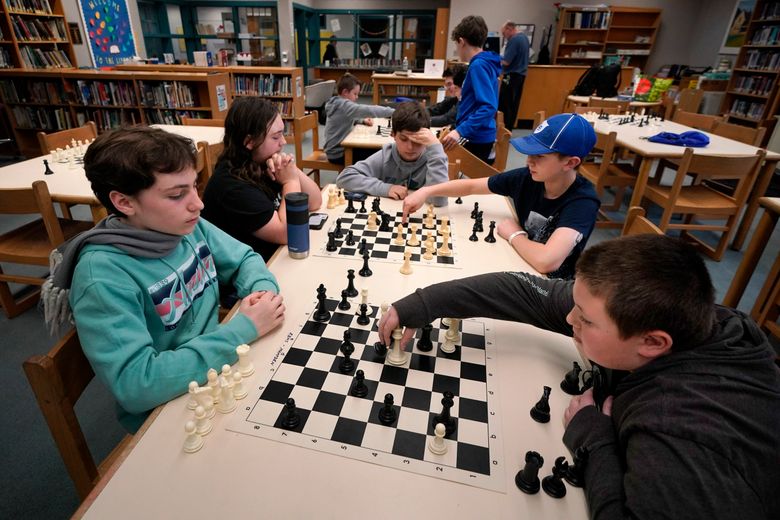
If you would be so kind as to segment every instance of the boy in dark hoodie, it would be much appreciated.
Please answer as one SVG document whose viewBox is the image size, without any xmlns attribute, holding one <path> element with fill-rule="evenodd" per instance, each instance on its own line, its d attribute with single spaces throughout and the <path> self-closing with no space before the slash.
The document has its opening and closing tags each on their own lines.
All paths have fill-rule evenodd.
<svg viewBox="0 0 780 520">
<path fill-rule="evenodd" d="M 466 16 L 452 31 L 451 38 L 455 43 L 460 60 L 469 64 L 459 104 L 455 129 L 447 134 L 442 140 L 445 150 L 452 148 L 462 138 L 467 140 L 463 147 L 487 163 L 496 138 L 496 123 L 495 119 L 498 105 L 498 78 L 501 71 L 500 56 L 492 52 L 482 50 L 488 35 L 487 25 L 481 16 Z"/>
<path fill-rule="evenodd" d="M 366 159 L 344 169 L 337 178 L 338 187 L 350 191 L 358 192 L 400 200 L 406 197 L 409 189 L 416 190 L 425 186 L 446 182 L 448 178 L 448 170 L 447 157 L 440 143 L 430 129 L 430 116 L 417 102 L 404 102 L 398 106 L 392 117 L 392 134 L 394 142 L 385 144 L 382 149 Z M 437 197 L 430 201 L 438 206 L 445 205 L 447 201 L 446 197 Z"/>
<path fill-rule="evenodd" d="M 413 337 L 414 329 L 443 316 L 458 318 L 481 316 L 526 323 L 572 337 L 578 349 L 611 384 L 595 386 L 572 399 L 563 417 L 566 428 L 563 441 L 572 452 L 583 447 L 589 453 L 584 471 L 584 487 L 592 518 L 684 519 L 689 518 L 780 519 L 780 412 L 780 371 L 775 362 L 776 356 L 765 335 L 746 314 L 714 304 L 714 291 L 705 264 L 691 246 L 676 238 L 654 235 L 638 235 L 603 242 L 584 251 L 577 264 L 575 282 L 539 278 L 523 273 L 493 273 L 429 286 L 394 303 L 379 323 L 379 334 L 386 343 L 394 329 L 406 325 L 401 344 Z"/>
</svg>

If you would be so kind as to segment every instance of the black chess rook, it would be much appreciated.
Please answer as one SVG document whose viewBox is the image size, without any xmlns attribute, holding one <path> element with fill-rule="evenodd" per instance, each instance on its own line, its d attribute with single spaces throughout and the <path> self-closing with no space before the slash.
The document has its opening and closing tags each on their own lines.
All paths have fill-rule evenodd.
<svg viewBox="0 0 780 520">
<path fill-rule="evenodd" d="M 540 480 L 538 476 L 539 469 L 543 466 L 544 460 L 542 456 L 537 452 L 533 451 L 528 451 L 525 456 L 525 464 L 522 470 L 517 473 L 515 477 L 516 486 L 522 491 L 528 494 L 534 494 L 538 492 L 540 488 Z"/>
</svg>

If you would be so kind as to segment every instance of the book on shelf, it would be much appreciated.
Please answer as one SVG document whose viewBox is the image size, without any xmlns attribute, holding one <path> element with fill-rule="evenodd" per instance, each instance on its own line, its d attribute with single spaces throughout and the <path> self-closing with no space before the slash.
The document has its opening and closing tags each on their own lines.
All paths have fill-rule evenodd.
<svg viewBox="0 0 780 520">
<path fill-rule="evenodd" d="M 10 10 L 29 13 L 54 14 L 48 0 L 6 0 L 6 4 Z"/>
</svg>

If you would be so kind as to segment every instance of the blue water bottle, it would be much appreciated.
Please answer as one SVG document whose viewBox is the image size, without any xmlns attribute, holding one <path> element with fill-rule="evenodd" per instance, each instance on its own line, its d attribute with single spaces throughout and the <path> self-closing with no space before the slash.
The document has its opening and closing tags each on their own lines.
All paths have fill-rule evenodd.
<svg viewBox="0 0 780 520">
<path fill-rule="evenodd" d="M 309 253 L 309 227 L 308 194 L 301 192 L 293 192 L 285 195 L 287 226 L 287 238 L 289 255 L 293 258 L 299 259 L 306 258 Z"/>
</svg>

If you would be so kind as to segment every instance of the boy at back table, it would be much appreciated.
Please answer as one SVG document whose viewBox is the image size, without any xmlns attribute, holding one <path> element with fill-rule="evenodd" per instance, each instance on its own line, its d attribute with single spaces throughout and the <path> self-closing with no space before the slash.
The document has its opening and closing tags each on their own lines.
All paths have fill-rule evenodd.
<svg viewBox="0 0 780 520">
<path fill-rule="evenodd" d="M 203 205 L 197 194 L 194 146 L 189 139 L 151 127 L 132 127 L 104 133 L 87 149 L 83 167 L 97 197 L 110 213 L 106 219 L 53 252 L 54 273 L 43 289 L 47 321 L 65 322 L 72 311 L 82 347 L 98 378 L 111 390 L 119 405 L 119 421 L 130 431 L 135 432 L 152 409 L 187 391 L 190 380 L 204 384 L 208 370 L 237 362 L 236 347 L 265 335 L 283 322 L 284 308 L 277 283 L 257 253 L 199 217 Z M 218 324 L 218 282 L 233 285 L 242 299 L 237 315 L 228 323 Z"/>
<path fill-rule="evenodd" d="M 409 191 L 448 181 L 448 170 L 447 157 L 440 143 L 430 129 L 430 117 L 417 101 L 400 103 L 392 116 L 392 135 L 395 141 L 386 144 L 377 152 L 366 159 L 344 169 L 337 178 L 337 186 L 348 191 L 365 193 L 369 195 L 393 198 L 397 200 L 404 199 Z M 438 197 L 430 201 L 438 206 L 445 205 L 447 201 L 446 197 Z"/>
<path fill-rule="evenodd" d="M 357 103 L 360 92 L 361 83 L 359 79 L 351 74 L 347 73 L 339 79 L 337 86 L 337 95 L 328 100 L 325 105 L 326 118 L 325 139 L 323 148 L 330 162 L 344 165 L 344 149 L 340 144 L 349 134 L 356 123 L 372 126 L 374 117 L 390 117 L 394 110 L 393 108 L 374 105 L 366 105 Z M 371 154 L 372 150 L 356 149 L 352 152 L 354 161 L 365 159 Z"/>
<path fill-rule="evenodd" d="M 577 174 L 577 167 L 596 143 L 595 132 L 584 118 L 575 114 L 561 114 L 552 117 L 540 124 L 532 134 L 510 141 L 517 150 L 527 155 L 527 166 L 487 178 L 455 180 L 433 186 L 426 186 L 404 199 L 404 217 L 420 208 L 425 200 L 433 196 L 453 197 L 494 193 L 512 198 L 519 220 L 508 219 L 498 224 L 498 233 L 535 269 L 551 278 L 571 278 L 574 274 L 574 266 L 595 225 L 600 202 L 591 183 Z"/>
</svg>

